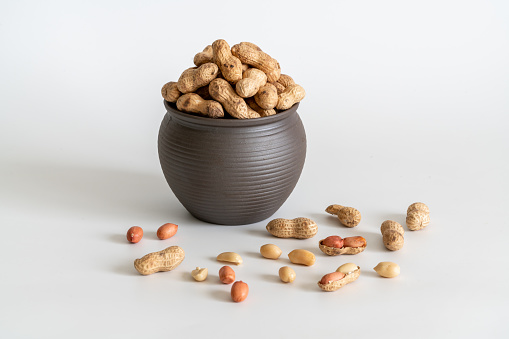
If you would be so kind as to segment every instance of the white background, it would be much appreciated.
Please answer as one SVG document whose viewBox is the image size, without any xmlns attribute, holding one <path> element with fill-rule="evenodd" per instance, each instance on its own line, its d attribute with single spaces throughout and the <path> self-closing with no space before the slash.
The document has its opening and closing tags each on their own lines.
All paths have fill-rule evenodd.
<svg viewBox="0 0 509 339">
<path fill-rule="evenodd" d="M 503 337 L 507 334 L 508 278 L 509 104 L 509 4 L 504 1 L 256 1 L 156 1 L 2 1 L 0 8 L 0 337 L 5 338 L 161 338 L 175 337 L 310 338 L 334 337 L 361 338 L 454 338 Z M 157 159 L 157 133 L 165 111 L 159 89 L 192 65 L 193 55 L 220 37 L 232 44 L 244 41 L 255 42 L 280 62 L 282 69 L 306 89 L 307 95 L 298 110 L 307 132 L 308 152 L 302 176 L 292 195 L 273 217 L 310 217 L 319 224 L 318 235 L 309 240 L 277 239 L 265 232 L 267 220 L 247 226 L 230 227 L 207 224 L 191 217 L 167 187 Z M 407 205 L 422 200 L 431 207 L 431 225 L 423 231 L 405 233 L 405 247 L 396 253 L 384 249 L 378 227 L 387 218 L 404 224 Z M 141 277 L 133 268 L 133 259 L 175 244 L 187 251 L 185 261 L 173 271 Z M 249 298 L 241 304 L 230 302 L 229 287 L 219 283 L 216 255 L 224 251 L 236 251 L 244 257 L 244 264 L 236 268 L 237 278 L 250 284 Z M 345 236 L 362 235 L 369 241 L 366 251 L 356 256 L 327 257 L 318 250 L 317 241 L 333 234 Z M 335 293 L 321 292 L 315 282 L 344 262 L 354 262 L 362 268 L 360 279 Z M 312 267 L 294 266 L 298 279 L 292 284 L 282 284 L 276 275 L 279 267 L 290 264 L 286 254 L 297 247 L 314 251 L 318 262 Z M 358 208 L 362 214 L 362 224 L 349 230 L 323 211 L 333 202 Z M 395 261 L 402 267 L 400 277 L 383 280 L 372 269 L 380 261 Z M 261 258 L 257 250 L 265 243 L 276 243 L 284 252 L 277 262 Z M 155 238 L 156 229 L 166 221 L 180 225 L 176 236 L 163 242 Z M 124 233 L 134 224 L 143 227 L 146 235 L 139 244 L 127 244 Z M 197 266 L 209 267 L 209 279 L 201 284 L 193 281 L 189 272 Z"/>
</svg>

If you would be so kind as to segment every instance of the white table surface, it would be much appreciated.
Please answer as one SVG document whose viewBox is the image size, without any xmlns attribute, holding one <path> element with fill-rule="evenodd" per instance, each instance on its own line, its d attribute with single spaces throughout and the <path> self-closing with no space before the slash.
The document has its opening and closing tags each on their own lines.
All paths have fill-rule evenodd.
<svg viewBox="0 0 509 339">
<path fill-rule="evenodd" d="M 504 338 L 507 334 L 508 281 L 509 129 L 509 7 L 505 1 L 435 1 L 227 2 L 113 1 L 84 3 L 57 1 L 13 1 L 0 3 L 0 260 L 0 338 L 166 338 L 170 337 L 315 338 L 331 337 L 364 338 Z M 298 110 L 307 132 L 308 150 L 305 166 L 294 192 L 272 218 L 310 217 L 319 224 L 318 234 L 309 240 L 277 239 L 264 231 L 268 220 L 247 226 L 225 227 L 197 221 L 182 207 L 165 182 L 157 157 L 157 133 L 164 111 L 159 89 L 165 82 L 176 80 L 184 69 L 191 66 L 194 54 L 220 37 L 231 43 L 253 41 L 278 60 L 284 71 L 305 87 L 307 95 Z M 387 218 L 404 224 L 407 205 L 418 200 L 430 205 L 432 223 L 423 231 L 405 233 L 405 247 L 398 252 L 385 250 L 378 227 Z M 176 270 L 143 277 L 133 269 L 133 259 L 175 244 L 186 250 L 186 258 Z M 214 257 L 222 251 L 237 251 L 245 260 L 236 270 L 237 278 L 248 283 L 251 291 L 246 302 L 232 303 L 228 287 L 218 282 L 219 263 Z M 317 241 L 333 234 L 345 236 L 362 235 L 368 240 L 368 249 L 356 256 L 327 257 L 318 250 Z M 354 262 L 362 268 L 360 279 L 336 292 L 322 293 L 315 282 L 344 262 Z M 276 275 L 280 266 L 291 265 L 286 254 L 296 248 L 310 249 L 318 258 L 313 267 L 293 266 L 298 277 L 293 284 L 282 284 Z M 363 218 L 359 226 L 349 230 L 323 211 L 333 202 L 358 208 Z M 394 279 L 380 279 L 372 269 L 380 260 L 399 263 L 402 275 Z M 259 257 L 260 245 L 274 242 L 284 251 L 277 262 Z M 180 225 L 176 236 L 163 242 L 154 236 L 157 228 L 168 221 Z M 146 234 L 139 244 L 128 244 L 124 234 L 132 225 L 142 226 Z M 210 269 L 206 282 L 194 283 L 189 272 L 197 266 Z"/>
</svg>

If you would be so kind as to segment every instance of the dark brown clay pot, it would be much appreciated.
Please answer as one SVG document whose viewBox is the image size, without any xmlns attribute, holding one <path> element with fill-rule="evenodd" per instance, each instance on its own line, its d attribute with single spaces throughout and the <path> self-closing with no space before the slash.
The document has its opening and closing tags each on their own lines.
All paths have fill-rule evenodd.
<svg viewBox="0 0 509 339">
<path fill-rule="evenodd" d="M 240 225 L 254 223 L 268 218 L 276 212 L 290 195 L 299 179 L 304 164 L 306 152 L 306 136 L 302 122 L 297 112 L 298 104 L 287 110 L 272 116 L 254 119 L 241 120 L 235 119 L 215 119 L 179 112 L 174 105 L 165 101 L 167 112 L 161 124 L 158 141 L 159 156 L 163 172 L 170 187 L 183 206 L 196 218 L 211 223 L 229 225 Z"/>
</svg>

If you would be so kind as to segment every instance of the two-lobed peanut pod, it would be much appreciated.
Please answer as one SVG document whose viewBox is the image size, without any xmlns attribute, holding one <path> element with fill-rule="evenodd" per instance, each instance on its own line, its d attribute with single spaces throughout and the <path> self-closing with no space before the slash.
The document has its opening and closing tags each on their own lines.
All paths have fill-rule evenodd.
<svg viewBox="0 0 509 339">
<path fill-rule="evenodd" d="M 181 111 L 193 113 L 197 113 L 212 118 L 219 118 L 224 117 L 224 113 L 222 105 L 218 102 L 214 100 L 205 100 L 197 94 L 193 93 L 187 93 L 178 98 L 176 103 L 177 109 Z"/>
<path fill-rule="evenodd" d="M 361 213 L 356 209 L 352 207 L 347 207 L 335 204 L 334 204 L 327 207 L 325 211 L 330 214 L 337 216 L 339 220 L 344 226 L 351 227 L 355 227 L 360 223 L 361 219 Z"/>
<path fill-rule="evenodd" d="M 281 69 L 279 63 L 274 59 L 260 49 L 256 48 L 252 45 L 244 43 L 234 45 L 231 49 L 231 53 L 241 61 L 241 62 L 262 70 L 267 76 L 267 80 L 270 82 L 274 82 L 278 80 L 281 74 Z"/>
<path fill-rule="evenodd" d="M 209 92 L 213 99 L 217 101 L 222 104 L 224 108 L 229 114 L 235 118 L 241 119 L 245 119 L 254 118 L 260 117 L 260 114 L 255 111 L 248 106 L 243 98 L 238 95 L 232 87 L 227 81 L 223 79 L 217 78 L 210 82 L 209 87 Z"/>
<path fill-rule="evenodd" d="M 218 76 L 219 70 L 217 65 L 213 63 L 206 63 L 196 68 L 190 68 L 184 71 L 179 78 L 177 85 L 178 90 L 182 93 L 190 93 L 195 91 L 199 88 L 204 86 L 208 84 Z"/>
<path fill-rule="evenodd" d="M 275 107 L 279 110 L 285 110 L 291 108 L 294 104 L 299 102 L 303 100 L 305 96 L 305 91 L 303 87 L 297 84 L 293 84 L 285 88 L 283 92 L 279 94 L 277 103 Z"/>
<path fill-rule="evenodd" d="M 407 212 L 406 223 L 408 228 L 413 231 L 420 230 L 428 226 L 430 221 L 429 209 L 427 205 L 423 203 L 418 202 L 412 204 L 408 207 Z"/>
<path fill-rule="evenodd" d="M 380 228 L 382 235 L 384 244 L 386 248 L 392 251 L 400 250 L 404 244 L 404 230 L 402 226 L 398 223 L 391 220 L 387 220 L 382 223 Z"/>
<path fill-rule="evenodd" d="M 302 217 L 291 219 L 285 219 L 281 218 L 275 219 L 269 222 L 266 227 L 267 231 L 273 235 L 280 238 L 290 238 L 305 239 L 310 238 L 316 235 L 318 230 L 317 224 L 311 219 Z"/>
<path fill-rule="evenodd" d="M 178 89 L 177 84 L 178 83 L 172 81 L 167 83 L 162 87 L 161 92 L 162 95 L 165 100 L 169 102 L 175 103 L 182 94 Z"/>
<path fill-rule="evenodd" d="M 213 62 L 213 50 L 211 45 L 209 45 L 204 48 L 202 52 L 197 53 L 194 58 L 194 64 L 199 67 L 203 64 L 211 62 Z"/>
<path fill-rule="evenodd" d="M 242 79 L 242 62 L 236 57 L 232 54 L 229 44 L 223 39 L 219 39 L 214 41 L 212 45 L 213 55 L 213 61 L 219 68 L 221 72 L 224 77 L 228 82 L 235 83 Z"/>
<path fill-rule="evenodd" d="M 243 78 L 236 83 L 235 88 L 238 95 L 244 98 L 252 97 L 257 94 L 261 87 L 265 85 L 267 81 L 267 77 L 264 72 L 258 69 L 254 68 L 250 68 L 243 72 Z"/>
<path fill-rule="evenodd" d="M 185 254 L 182 248 L 178 246 L 172 246 L 158 252 L 149 253 L 141 258 L 134 261 L 134 267 L 140 274 L 145 275 L 153 274 L 153 273 L 173 270 L 184 260 Z"/>
</svg>

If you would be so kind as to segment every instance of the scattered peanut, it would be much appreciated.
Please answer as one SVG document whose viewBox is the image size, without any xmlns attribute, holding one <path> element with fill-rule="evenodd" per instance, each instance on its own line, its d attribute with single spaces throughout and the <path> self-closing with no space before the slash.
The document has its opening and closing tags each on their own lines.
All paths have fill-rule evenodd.
<svg viewBox="0 0 509 339">
<path fill-rule="evenodd" d="M 373 268 L 380 276 L 387 278 L 393 278 L 399 275 L 400 273 L 400 267 L 396 263 L 390 262 L 380 262 L 378 265 Z"/>
<path fill-rule="evenodd" d="M 355 264 L 353 263 L 347 263 L 342 265 L 335 271 L 340 272 L 341 272 L 345 274 L 349 274 L 355 271 L 360 268 Z"/>
<path fill-rule="evenodd" d="M 172 82 L 167 83 L 162 87 L 161 92 L 162 95 L 165 100 L 169 102 L 175 103 L 182 93 L 178 90 L 177 86 L 177 82 Z"/>
<path fill-rule="evenodd" d="M 177 87 L 180 92 L 185 94 L 186 93 L 194 92 L 199 88 L 204 86 L 208 84 L 217 77 L 219 70 L 217 65 L 213 63 L 206 63 L 197 68 L 190 68 L 184 71 L 181 75 L 177 83 Z"/>
<path fill-rule="evenodd" d="M 413 231 L 422 229 L 428 226 L 430 222 L 429 209 L 427 205 L 423 203 L 412 203 L 407 210 L 407 214 L 406 223 L 408 228 Z"/>
<path fill-rule="evenodd" d="M 242 62 L 238 58 L 233 55 L 229 45 L 224 39 L 220 39 L 215 41 L 212 45 L 213 53 L 213 59 L 215 63 L 219 68 L 224 77 L 228 82 L 235 83 L 242 79 Z"/>
<path fill-rule="evenodd" d="M 265 85 L 261 86 L 259 90 L 254 97 L 256 102 L 261 108 L 265 110 L 269 110 L 275 108 L 278 102 L 278 96 L 276 87 L 270 83 L 266 83 Z M 286 108 L 287 109 L 291 107 Z"/>
<path fill-rule="evenodd" d="M 226 80 L 222 79 L 214 79 L 209 86 L 209 92 L 212 97 L 217 101 L 221 103 L 226 111 L 232 116 L 239 119 L 244 119 L 260 117 L 260 114 L 250 108 L 242 97 L 238 96 L 234 89 L 232 87 Z"/>
<path fill-rule="evenodd" d="M 178 225 L 171 223 L 166 223 L 159 227 L 157 231 L 157 237 L 162 240 L 164 240 L 174 236 L 177 232 L 178 228 Z"/>
<path fill-rule="evenodd" d="M 325 212 L 338 216 L 338 218 L 342 224 L 348 227 L 354 227 L 359 224 L 361 220 L 361 216 L 360 212 L 356 209 L 351 207 L 346 207 L 339 205 L 335 204 L 327 207 Z"/>
<path fill-rule="evenodd" d="M 222 105 L 218 102 L 214 100 L 205 100 L 197 94 L 193 93 L 187 93 L 178 98 L 176 104 L 178 109 L 185 112 L 196 113 L 213 118 L 219 118 L 224 117 L 224 113 Z"/>
<path fill-rule="evenodd" d="M 281 256 L 282 252 L 282 250 L 277 246 L 273 244 L 266 244 L 262 246 L 261 245 L 260 251 L 261 255 L 266 258 L 271 259 L 277 259 Z"/>
<path fill-rule="evenodd" d="M 303 87 L 297 84 L 286 87 L 285 89 L 278 97 L 277 105 L 275 107 L 279 110 L 285 110 L 291 108 L 294 104 L 299 102 L 303 100 L 305 96 L 305 91 Z"/>
<path fill-rule="evenodd" d="M 244 98 L 251 97 L 258 93 L 261 87 L 265 85 L 267 81 L 267 78 L 264 72 L 256 68 L 250 68 L 243 72 L 242 79 L 237 82 L 235 87 L 238 95 Z"/>
<path fill-rule="evenodd" d="M 398 223 L 391 220 L 387 220 L 382 223 L 381 227 L 381 231 L 383 238 L 383 242 L 386 248 L 392 251 L 398 250 L 402 248 L 404 244 L 404 231 L 402 226 Z"/>
<path fill-rule="evenodd" d="M 178 246 L 172 246 L 158 252 L 149 253 L 141 258 L 134 261 L 134 266 L 139 273 L 143 275 L 147 275 L 152 274 L 157 272 L 168 271 L 175 269 L 184 259 L 185 255 L 183 249 Z"/>
<path fill-rule="evenodd" d="M 137 226 L 134 226 L 128 229 L 126 236 L 128 241 L 132 243 L 137 243 L 142 239 L 143 235 L 143 230 L 141 227 Z"/>
<path fill-rule="evenodd" d="M 217 261 L 224 262 L 232 263 L 233 264 L 238 265 L 242 264 L 243 261 L 240 255 L 234 252 L 223 252 L 216 257 Z"/>
<path fill-rule="evenodd" d="M 341 266 L 334 272 L 324 275 L 320 281 L 318 282 L 318 286 L 324 291 L 330 292 L 331 291 L 335 291 L 348 284 L 356 280 L 360 275 L 360 267 L 357 266 L 353 271 L 350 266 L 353 264 L 346 264 Z M 349 271 L 346 274 L 345 271 Z"/>
<path fill-rule="evenodd" d="M 296 273 L 295 272 L 292 268 L 288 266 L 284 266 L 279 269 L 279 276 L 282 282 L 289 283 L 293 282 L 294 281 L 296 277 Z"/>
<path fill-rule="evenodd" d="M 267 231 L 273 235 L 280 238 L 290 238 L 305 239 L 313 237 L 318 232 L 318 227 L 316 223 L 308 218 L 301 217 L 293 219 L 285 219 L 281 218 L 275 219 L 269 222 L 266 227 Z"/>
<path fill-rule="evenodd" d="M 315 263 L 316 259 L 315 255 L 311 252 L 303 249 L 298 249 L 291 251 L 288 255 L 288 256 L 291 262 L 295 264 L 299 264 L 307 266 L 311 266 Z"/>
<path fill-rule="evenodd" d="M 194 58 L 194 64 L 197 66 L 201 66 L 201 65 L 206 63 L 213 62 L 213 50 L 211 45 L 209 45 L 204 48 L 202 52 L 197 53 Z"/>
<path fill-rule="evenodd" d="M 203 281 L 207 278 L 208 274 L 208 269 L 206 268 L 195 267 L 197 268 L 191 272 L 192 277 L 197 281 L 199 282 Z"/>
<path fill-rule="evenodd" d="M 235 273 L 233 269 L 231 267 L 227 266 L 223 266 L 219 271 L 219 277 L 220 281 L 224 284 L 230 284 L 234 282 L 235 280 Z"/>
<path fill-rule="evenodd" d="M 247 297 L 249 292 L 249 288 L 247 284 L 242 281 L 237 281 L 232 285 L 231 292 L 231 297 L 234 302 L 240 302 L 244 301 Z"/>
<path fill-rule="evenodd" d="M 328 255 L 332 256 L 346 254 L 352 255 L 360 253 L 364 251 L 367 245 L 365 237 L 358 236 L 342 238 L 338 236 L 330 236 L 326 238 L 319 241 L 319 247 L 321 251 Z"/>
</svg>

